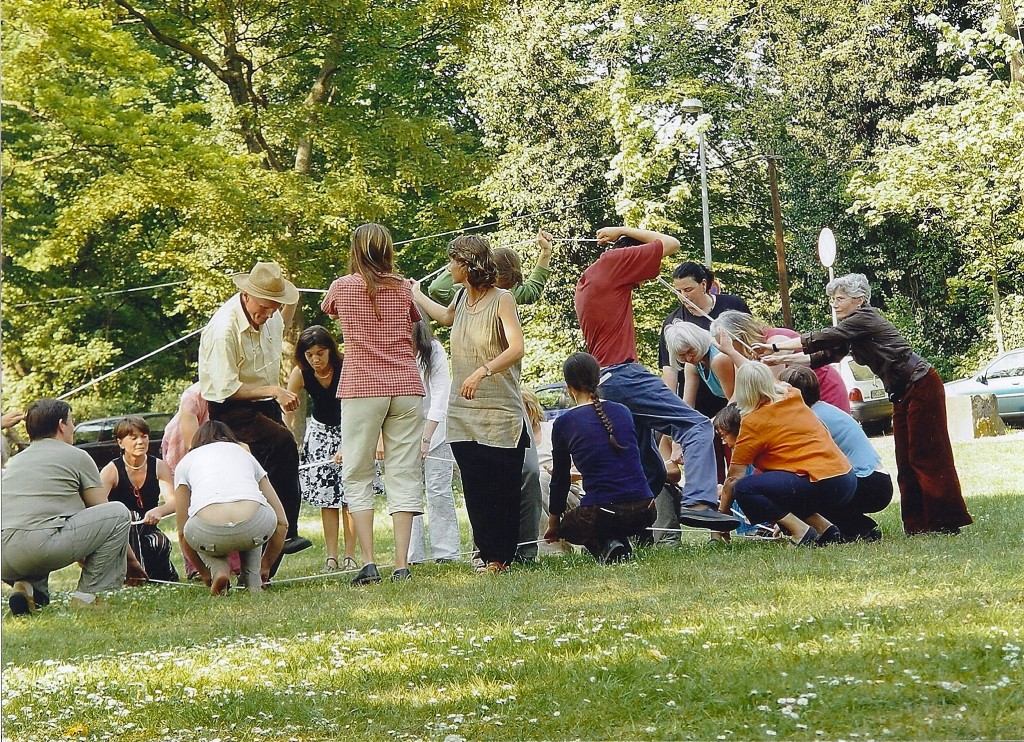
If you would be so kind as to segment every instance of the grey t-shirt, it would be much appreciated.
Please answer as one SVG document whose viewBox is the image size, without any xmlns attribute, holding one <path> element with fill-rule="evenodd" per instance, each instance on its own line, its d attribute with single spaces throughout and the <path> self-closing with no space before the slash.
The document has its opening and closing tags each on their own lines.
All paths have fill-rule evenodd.
<svg viewBox="0 0 1024 742">
<path fill-rule="evenodd" d="M 61 527 L 65 519 L 86 508 L 82 496 L 85 489 L 102 486 L 97 466 L 86 452 L 53 437 L 33 441 L 26 450 L 11 458 L 2 476 L 2 496 L 0 500 L 0 523 L 3 529 L 35 530 Z"/>
</svg>

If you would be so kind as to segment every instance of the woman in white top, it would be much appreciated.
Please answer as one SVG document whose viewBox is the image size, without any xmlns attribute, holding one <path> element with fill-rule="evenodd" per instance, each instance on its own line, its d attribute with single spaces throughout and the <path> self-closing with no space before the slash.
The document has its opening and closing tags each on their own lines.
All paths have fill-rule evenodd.
<svg viewBox="0 0 1024 742">
<path fill-rule="evenodd" d="M 426 515 L 429 534 L 431 558 L 439 562 L 459 560 L 460 548 L 459 526 L 452 488 L 454 460 L 450 444 L 446 444 L 446 422 L 451 386 L 447 355 L 442 344 L 434 337 L 428 321 L 422 319 L 413 325 L 413 340 L 417 362 L 426 393 L 423 400 L 424 422 L 420 446 L 426 495 Z M 410 562 L 422 562 L 427 560 L 423 515 L 414 517 L 409 554 Z"/>
<path fill-rule="evenodd" d="M 238 550 L 242 559 L 242 582 L 252 592 L 258 592 L 269 577 L 271 567 L 281 553 L 287 528 L 287 519 L 282 505 L 262 466 L 239 442 L 224 423 L 209 420 L 199 428 L 192 442 L 192 449 L 177 465 L 174 476 L 179 542 L 183 551 L 199 569 L 204 582 L 211 587 L 211 595 L 226 595 L 230 580 L 230 570 L 227 555 Z"/>
</svg>

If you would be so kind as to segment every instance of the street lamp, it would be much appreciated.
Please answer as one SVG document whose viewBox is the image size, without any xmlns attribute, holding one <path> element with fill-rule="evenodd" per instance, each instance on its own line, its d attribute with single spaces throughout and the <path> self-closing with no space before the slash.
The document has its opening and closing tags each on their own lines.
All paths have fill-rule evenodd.
<svg viewBox="0 0 1024 742">
<path fill-rule="evenodd" d="M 705 264 L 710 269 L 712 265 L 710 230 L 707 178 L 707 169 L 704 133 L 702 129 L 698 132 L 699 138 L 699 163 L 701 174 L 702 218 Z M 683 101 L 681 107 L 684 112 L 699 114 L 704 110 L 702 100 L 691 98 Z"/>
</svg>

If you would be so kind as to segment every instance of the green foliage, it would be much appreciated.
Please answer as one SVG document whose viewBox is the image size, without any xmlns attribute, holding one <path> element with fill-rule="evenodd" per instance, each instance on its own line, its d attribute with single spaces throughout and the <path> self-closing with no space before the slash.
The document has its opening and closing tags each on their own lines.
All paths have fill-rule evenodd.
<svg viewBox="0 0 1024 742">
<path fill-rule="evenodd" d="M 796 326 L 809 329 L 829 321 L 815 245 L 819 229 L 830 225 L 839 240 L 838 272 L 862 271 L 872 279 L 878 303 L 946 375 L 981 336 L 988 343 L 989 277 L 1008 295 L 1022 295 L 1020 83 L 1008 73 L 1020 45 L 990 2 L 753 3 L 716 0 L 572 0 L 565 2 L 247 0 L 170 3 L 147 0 L 13 0 L 5 4 L 3 172 L 4 404 L 18 407 L 37 394 L 58 394 L 198 328 L 233 289 L 226 275 L 262 259 L 279 259 L 300 286 L 320 289 L 347 267 L 348 233 L 363 220 L 383 221 L 399 241 L 494 220 L 493 245 L 520 245 L 541 227 L 560 237 L 591 237 L 597 227 L 623 221 L 673 233 L 684 246 L 670 263 L 703 258 L 697 136 L 707 141 L 713 263 L 725 290 L 743 296 L 764 320 L 781 324 L 765 157 L 776 160 Z M 522 309 L 528 346 L 523 375 L 528 382 L 558 378 L 562 358 L 581 344 L 572 302 L 574 282 L 599 252 L 589 243 L 559 242 L 542 305 Z M 71 400 L 99 412 L 151 407 L 194 378 L 195 344 L 186 343 Z M 653 285 L 635 294 L 641 360 L 653 364 L 659 323 L 675 300 Z M 412 241 L 398 249 L 398 266 L 405 275 L 422 276 L 443 263 L 445 238 Z M 98 296 L 108 291 L 165 283 L 176 285 L 147 292 Z M 1019 319 L 1008 300 L 1003 324 L 1007 344 Z M 326 322 L 309 296 L 301 321 Z M 684 99 L 703 100 L 700 117 L 682 110 Z M 40 304 L 84 294 L 88 300 Z"/>
<path fill-rule="evenodd" d="M 346 268 L 346 237 L 352 226 L 371 219 L 387 222 L 397 237 L 457 227 L 482 210 L 470 187 L 486 173 L 486 161 L 478 159 L 476 126 L 463 107 L 454 82 L 467 30 L 484 8 L 480 2 L 396 3 L 147 3 L 14 0 L 5 5 L 4 254 L 4 406 L 20 407 L 37 395 L 57 395 L 201 326 L 214 308 L 235 290 L 226 277 L 260 259 L 279 259 L 301 286 L 322 287 Z M 74 397 L 77 407 L 113 412 L 146 409 L 168 388 L 185 386 L 194 378 L 195 344 L 191 342 Z M 434 245 L 414 244 L 399 253 L 400 267 L 414 276 L 435 260 Z M 180 284 L 157 291 L 99 297 L 102 292 L 164 283 Z M 42 302 L 81 295 L 88 299 L 46 304 Z"/>
<path fill-rule="evenodd" d="M 953 236 L 965 249 L 959 279 L 1002 282 L 1019 291 L 1019 277 L 1006 269 L 1018 269 L 1024 259 L 1024 90 L 1021 81 L 1009 79 L 1009 62 L 1022 54 L 1022 41 L 1002 31 L 1003 20 L 996 14 L 986 20 L 983 30 L 971 29 L 960 32 L 934 15 L 928 20 L 945 35 L 939 50 L 949 56 L 956 68 L 953 79 L 941 78 L 921 85 L 919 109 L 901 119 L 884 122 L 883 127 L 892 131 L 892 142 L 875 156 L 869 169 L 855 172 L 848 188 L 856 199 L 850 211 L 863 213 L 868 224 L 882 224 L 892 213 L 914 219 L 921 231 L 939 229 Z M 1024 5 L 1018 4 L 1018 12 L 1024 19 Z"/>
</svg>

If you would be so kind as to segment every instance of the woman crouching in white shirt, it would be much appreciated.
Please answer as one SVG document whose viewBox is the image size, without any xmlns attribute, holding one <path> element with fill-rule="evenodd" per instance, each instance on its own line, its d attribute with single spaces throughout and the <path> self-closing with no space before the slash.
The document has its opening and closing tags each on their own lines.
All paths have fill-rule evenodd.
<svg viewBox="0 0 1024 742">
<path fill-rule="evenodd" d="M 260 591 L 265 580 L 269 580 L 271 567 L 279 556 L 285 540 L 287 521 L 283 507 L 263 468 L 222 422 L 208 421 L 199 428 L 192 442 L 192 450 L 181 459 L 176 468 L 174 478 L 179 540 L 182 550 L 199 569 L 202 579 L 211 589 L 211 595 L 227 594 L 231 572 L 227 557 L 232 551 L 239 551 L 242 562 L 241 582 L 252 592 Z"/>
</svg>

